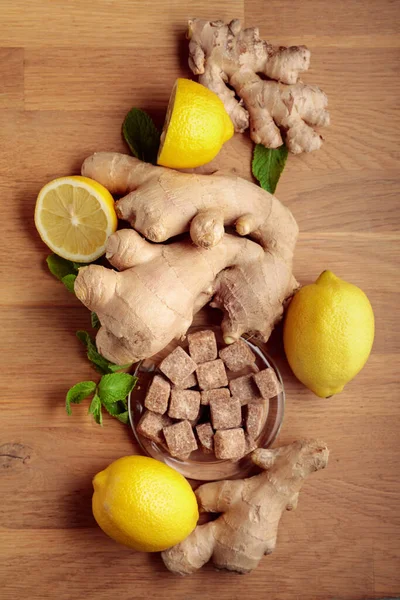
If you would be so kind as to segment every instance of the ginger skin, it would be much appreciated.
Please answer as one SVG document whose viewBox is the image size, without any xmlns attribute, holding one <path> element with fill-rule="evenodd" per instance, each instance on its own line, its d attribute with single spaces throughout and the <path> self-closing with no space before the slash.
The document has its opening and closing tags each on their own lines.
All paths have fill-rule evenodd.
<svg viewBox="0 0 400 600">
<path fill-rule="evenodd" d="M 309 152 L 321 147 L 322 137 L 312 128 L 329 125 L 329 114 L 326 109 L 327 97 L 319 88 L 298 82 L 299 74 L 308 70 L 310 62 L 310 52 L 305 46 L 275 47 L 260 38 L 258 28 L 242 29 L 238 19 L 225 24 L 221 21 L 210 22 L 202 19 L 193 19 L 188 22 L 189 54 L 189 65 L 194 74 L 199 76 L 199 82 L 213 91 L 220 97 L 238 132 L 243 132 L 250 126 L 250 136 L 255 143 L 260 143 L 270 148 L 277 148 L 285 141 L 289 150 L 294 153 Z M 235 98 L 235 92 L 244 101 L 245 107 Z M 258 76 L 258 72 L 268 77 L 268 82 Z M 281 130 L 286 133 L 285 140 L 282 139 Z M 235 89 L 230 89 L 227 84 Z"/>
<path fill-rule="evenodd" d="M 75 294 L 85 306 L 97 313 L 101 323 L 96 339 L 97 346 L 100 353 L 117 364 L 134 362 L 153 355 L 166 346 L 173 338 L 182 338 L 192 323 L 193 315 L 205 305 L 211 298 L 218 273 L 227 267 L 238 265 L 245 270 L 248 263 L 261 262 L 264 253 L 259 245 L 249 240 L 226 235 L 217 247 L 207 250 L 195 246 L 188 240 L 167 245 L 148 243 L 135 230 L 123 229 L 110 236 L 105 253 L 110 262 L 119 272 L 97 265 L 81 268 L 75 282 Z"/>
<path fill-rule="evenodd" d="M 297 284 L 292 275 L 292 263 L 298 228 L 292 214 L 272 195 L 251 183 L 234 176 L 188 174 L 150 165 L 128 156 L 114 153 L 98 153 L 86 159 L 82 167 L 82 174 L 100 182 L 114 194 L 128 194 L 115 204 L 118 216 L 129 221 L 133 227 L 153 242 L 160 242 L 189 230 L 197 248 L 188 242 L 181 242 L 158 247 L 148 244 L 138 236 L 141 243 L 140 260 L 151 255 L 149 262 L 137 266 L 136 277 L 149 278 L 149 287 L 142 291 L 143 302 L 119 285 L 121 306 L 109 306 L 106 327 L 116 338 L 121 338 L 128 320 L 122 317 L 128 305 L 135 313 L 136 305 L 146 307 L 141 317 L 146 323 L 152 320 L 151 313 L 157 312 L 161 320 L 146 334 L 143 323 L 134 325 L 142 330 L 141 347 L 134 328 L 123 336 L 132 338 L 133 346 L 124 339 L 123 345 L 130 349 L 131 360 L 150 356 L 156 345 L 168 343 L 171 339 L 184 335 L 192 320 L 193 314 L 213 297 L 212 305 L 223 310 L 222 332 L 226 343 L 232 343 L 245 332 L 267 340 L 275 324 L 282 317 L 284 300 L 292 295 Z M 81 269 L 75 285 L 77 295 L 86 306 L 97 312 L 102 323 L 102 306 L 93 306 L 92 298 L 99 285 L 94 272 L 87 292 L 81 294 L 80 287 L 85 270 Z M 248 235 L 261 245 L 236 237 L 224 235 L 224 225 L 234 226 L 241 236 Z M 109 347 L 117 342 L 104 344 L 104 332 L 99 332 L 100 351 L 112 361 Z M 118 269 L 126 268 L 119 258 L 122 249 L 111 257 L 112 264 Z M 120 232 L 110 237 L 109 244 L 115 245 Z M 165 258 L 170 252 L 173 257 L 173 270 Z M 164 257 L 161 265 L 159 256 L 156 262 L 151 261 L 158 252 Z M 127 244 L 137 245 L 136 237 L 132 235 Z M 231 254 L 226 258 L 224 251 L 228 243 Z M 138 253 L 125 247 L 123 253 Z M 190 301 L 184 291 L 188 289 L 192 296 Z M 166 318 L 167 308 L 174 317 Z M 187 283 L 192 275 L 196 283 Z M 159 271 L 158 284 L 153 283 Z M 174 258 L 179 255 L 179 262 Z"/>
<path fill-rule="evenodd" d="M 162 557 L 167 568 L 174 573 L 182 575 L 192 574 L 211 559 L 215 567 L 246 574 L 257 567 L 263 555 L 272 553 L 275 547 L 279 522 L 284 511 L 296 509 L 299 493 L 305 478 L 310 474 L 327 466 L 329 451 L 324 443 L 316 440 L 303 440 L 275 449 L 257 449 L 251 455 L 253 462 L 263 470 L 261 474 L 242 480 L 230 480 L 208 483 L 201 486 L 195 491 L 201 512 L 222 513 L 219 518 L 204 525 L 199 526 L 181 543 L 163 552 Z"/>
</svg>

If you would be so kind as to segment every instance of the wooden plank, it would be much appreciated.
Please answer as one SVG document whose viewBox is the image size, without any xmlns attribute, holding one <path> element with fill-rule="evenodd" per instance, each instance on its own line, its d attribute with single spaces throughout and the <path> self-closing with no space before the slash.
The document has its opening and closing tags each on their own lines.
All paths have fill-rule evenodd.
<svg viewBox="0 0 400 600">
<path fill-rule="evenodd" d="M 24 48 L 0 48 L 0 71 L 1 75 L 0 82 L 0 109 L 23 109 L 24 105 Z"/>
<path fill-rule="evenodd" d="M 96 0 L 3 0 L 0 4 L 0 136 L 0 221 L 3 225 L 0 298 L 0 358 L 3 370 L 0 429 L 0 489 L 1 513 L 0 576 L 3 600 L 27 597 L 33 600 L 84 598 L 88 600 L 176 598 L 180 600 L 218 597 L 224 600 L 271 598 L 278 600 L 354 600 L 400 594 L 399 446 L 398 442 L 400 325 L 397 317 L 400 255 L 399 154 L 399 34 L 398 3 L 387 0 L 353 0 L 292 2 L 288 0 L 196 1 L 186 4 L 180 1 Z M 48 273 L 44 261 L 47 251 L 35 232 L 32 214 L 37 193 L 48 180 L 60 175 L 78 173 L 84 157 L 98 150 L 127 151 L 120 134 L 123 117 L 132 105 L 146 108 L 161 127 L 172 84 L 177 76 L 188 76 L 186 22 L 192 16 L 229 19 L 237 16 L 250 25 L 259 25 L 261 34 L 277 44 L 307 44 L 312 52 L 311 70 L 303 78 L 327 91 L 333 124 L 323 132 L 326 141 L 320 152 L 290 157 L 276 194 L 293 211 L 301 231 L 295 259 L 295 274 L 302 283 L 312 282 L 326 268 L 363 288 L 370 298 L 376 315 L 376 337 L 369 363 L 339 396 L 323 401 L 304 388 L 292 374 L 284 356 L 281 325 L 274 333 L 267 347 L 283 374 L 287 398 L 285 419 L 278 443 L 314 436 L 324 439 L 332 450 L 328 469 L 306 481 L 297 511 L 283 515 L 276 552 L 262 561 L 258 570 L 244 577 L 215 572 L 210 565 L 189 579 L 177 578 L 166 571 L 159 556 L 132 552 L 108 539 L 95 524 L 90 508 L 93 475 L 119 456 L 139 451 L 128 428 L 107 416 L 102 429 L 87 415 L 87 404 L 74 406 L 71 418 L 64 412 L 65 391 L 77 381 L 97 378 L 75 336 L 76 329 L 89 329 L 89 312 Z M 235 171 L 249 178 L 251 145 L 237 136 L 206 171 L 225 167 L 232 155 Z M 210 309 L 196 317 L 196 323 L 218 322 L 220 312 Z"/>
<path fill-rule="evenodd" d="M 22 42 L 25 47 L 74 46 L 81 47 L 90 46 L 99 48 L 128 47 L 142 46 L 148 48 L 151 53 L 154 48 L 176 48 L 184 38 L 188 19 L 194 16 L 203 18 L 228 20 L 233 17 L 244 18 L 244 4 L 242 0 L 232 0 L 228 4 L 223 0 L 195 0 L 186 5 L 179 0 L 170 0 L 167 6 L 161 2 L 155 1 L 150 5 L 145 5 L 139 0 L 87 0 L 83 3 L 79 0 L 43 0 L 33 3 L 22 0 L 2 2 L 1 13 L 2 30 L 0 34 L 0 47 L 17 46 Z"/>
</svg>

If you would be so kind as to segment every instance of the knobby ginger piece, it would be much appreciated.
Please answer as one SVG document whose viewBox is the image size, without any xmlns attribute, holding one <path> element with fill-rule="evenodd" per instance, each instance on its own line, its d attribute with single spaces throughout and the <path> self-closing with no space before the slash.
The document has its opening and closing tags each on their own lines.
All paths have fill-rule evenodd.
<svg viewBox="0 0 400 600">
<path fill-rule="evenodd" d="M 171 456 L 184 460 L 188 458 L 191 452 L 197 449 L 198 447 L 191 425 L 187 420 L 185 420 L 163 428 L 163 431 L 169 452 L 170 452 Z"/>
<path fill-rule="evenodd" d="M 328 462 L 329 451 L 323 442 L 316 440 L 300 440 L 286 446 L 272 449 L 257 448 L 251 455 L 252 462 L 263 470 L 258 475 L 240 480 L 229 480 L 212 482 L 201 485 L 196 491 L 200 511 L 219 514 L 217 518 L 197 527 L 185 540 L 162 553 L 162 558 L 167 568 L 174 573 L 182 575 L 194 573 L 211 559 L 216 568 L 243 573 L 247 573 L 256 568 L 263 557 L 273 552 L 276 543 L 280 518 L 285 510 L 292 510 L 296 508 L 303 481 L 312 473 L 325 468 Z M 227 430 L 215 433 L 215 441 L 219 438 L 228 445 L 231 441 L 227 437 L 240 430 Z"/>
<path fill-rule="evenodd" d="M 260 394 L 257 388 L 254 383 L 252 374 L 243 376 L 230 380 L 229 385 L 232 397 L 240 400 L 242 406 L 246 405 L 248 402 L 256 400 L 260 398 Z"/>
<path fill-rule="evenodd" d="M 225 399 L 222 398 L 218 399 L 210 400 L 211 421 L 214 429 L 218 430 L 221 429 L 228 429 L 240 427 L 242 422 L 241 405 L 239 400 L 232 398 Z"/>
<path fill-rule="evenodd" d="M 220 388 L 202 391 L 201 394 L 201 405 L 209 405 L 211 400 L 222 399 L 229 399 L 231 395 L 228 388 L 224 387 L 225 388 Z"/>
<path fill-rule="evenodd" d="M 298 285 L 292 274 L 292 262 L 298 228 L 291 212 L 272 195 L 258 186 L 232 175 L 203 175 L 183 173 L 145 163 L 131 156 L 113 153 L 98 153 L 86 159 L 82 167 L 82 174 L 101 183 L 112 193 L 125 196 L 115 204 L 119 218 L 130 221 L 136 230 L 123 228 L 108 238 L 105 255 L 115 270 L 93 264 L 80 269 L 74 285 L 75 294 L 83 304 L 97 313 L 102 326 L 95 337 L 99 353 L 117 364 L 132 362 L 154 355 L 171 342 L 184 336 L 193 320 L 193 315 L 212 299 L 212 305 L 223 310 L 222 333 L 226 344 L 234 343 L 245 331 L 266 341 L 283 314 L 283 301 L 291 296 Z M 214 235 L 214 245 L 205 248 L 216 229 L 223 232 L 223 226 L 234 226 L 239 235 Z M 164 244 L 159 243 L 189 230 L 191 238 Z M 218 207 L 220 228 L 211 217 Z M 156 243 L 148 243 L 142 236 L 147 238 Z M 153 205 L 158 210 L 149 210 Z"/>
<path fill-rule="evenodd" d="M 236 429 L 217 430 L 214 435 L 214 449 L 216 458 L 221 459 L 238 459 L 245 455 L 246 448 L 246 444 L 244 432 L 242 428 L 234 428 Z"/>
<path fill-rule="evenodd" d="M 197 365 L 188 354 L 184 351 L 182 347 L 178 346 L 159 364 L 159 369 L 176 385 L 177 385 L 191 375 L 196 369 Z"/>
<path fill-rule="evenodd" d="M 209 390 L 223 387 L 228 385 L 228 381 L 223 361 L 220 359 L 203 363 L 198 366 L 196 372 L 198 382 L 201 390 Z"/>
<path fill-rule="evenodd" d="M 189 65 L 193 73 L 199 76 L 199 82 L 213 91 L 220 97 L 237 131 L 242 132 L 249 127 L 251 138 L 256 144 L 260 143 L 269 148 L 277 148 L 285 142 L 289 150 L 294 153 L 307 152 L 320 148 L 323 138 L 314 128 L 329 125 L 328 101 L 325 93 L 316 86 L 305 84 L 298 79 L 301 73 L 308 70 L 310 62 L 310 52 L 306 46 L 275 46 L 261 39 L 257 27 L 242 29 L 240 22 L 236 19 L 227 24 L 222 21 L 208 21 L 201 19 L 193 19 L 188 21 Z"/>
<path fill-rule="evenodd" d="M 275 371 L 271 368 L 266 368 L 253 376 L 256 384 L 261 394 L 264 399 L 270 399 L 276 396 L 282 392 L 282 386 L 277 377 Z"/>
<path fill-rule="evenodd" d="M 140 420 L 137 426 L 138 433 L 150 440 L 159 443 L 164 443 L 164 437 L 162 432 L 163 428 L 172 425 L 173 421 L 166 415 L 162 415 L 158 413 L 155 413 L 149 410 L 146 410 Z"/>
<path fill-rule="evenodd" d="M 234 372 L 239 371 L 247 366 L 254 366 L 257 358 L 248 345 L 244 340 L 240 339 L 238 341 L 220 350 L 219 355 L 229 370 Z"/>
<path fill-rule="evenodd" d="M 210 330 L 199 331 L 188 335 L 188 339 L 189 353 L 191 357 L 198 365 L 202 363 L 212 361 L 217 359 L 218 353 L 217 344 L 214 332 Z"/>
<path fill-rule="evenodd" d="M 144 403 L 146 408 L 156 413 L 163 414 L 167 411 L 171 387 L 169 382 L 163 377 L 156 374 L 153 378 L 147 392 Z"/>
<path fill-rule="evenodd" d="M 168 415 L 172 418 L 192 421 L 196 420 L 199 414 L 200 404 L 200 392 L 191 390 L 172 389 L 171 394 L 170 405 Z"/>
<path fill-rule="evenodd" d="M 214 432 L 211 424 L 208 422 L 196 426 L 196 431 L 200 442 L 201 448 L 204 453 L 213 453 L 213 440 Z"/>
</svg>

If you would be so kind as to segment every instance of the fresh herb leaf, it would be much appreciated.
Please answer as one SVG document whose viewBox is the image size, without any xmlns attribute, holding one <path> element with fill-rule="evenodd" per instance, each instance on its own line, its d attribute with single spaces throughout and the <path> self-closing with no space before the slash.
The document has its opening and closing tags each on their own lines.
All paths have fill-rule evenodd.
<svg viewBox="0 0 400 600">
<path fill-rule="evenodd" d="M 261 144 L 257 144 L 254 149 L 252 165 L 252 172 L 254 176 L 259 182 L 262 188 L 273 194 L 275 190 L 281 174 L 285 166 L 285 165 L 288 154 L 287 146 L 283 145 L 276 149 L 271 149 L 267 148 Z"/>
<path fill-rule="evenodd" d="M 76 279 L 76 275 L 74 274 L 69 274 L 64 276 L 61 280 L 62 282 L 68 290 L 69 292 L 74 293 L 74 284 Z"/>
<path fill-rule="evenodd" d="M 114 416 L 119 420 L 119 421 L 125 424 L 128 424 L 129 420 L 129 415 L 128 411 L 126 411 Z"/>
<path fill-rule="evenodd" d="M 160 134 L 149 115 L 140 109 L 132 108 L 127 114 L 123 123 L 122 130 L 123 136 L 134 156 L 139 159 L 153 164 L 157 164 L 157 155 L 160 142 Z"/>
<path fill-rule="evenodd" d="M 74 263 L 59 256 L 55 254 L 52 254 L 47 257 L 46 261 L 49 269 L 52 275 L 53 275 L 58 279 L 62 281 L 63 278 L 71 274 L 76 274 L 77 270 L 74 265 Z"/>
<path fill-rule="evenodd" d="M 68 390 L 66 397 L 66 411 L 68 415 L 72 415 L 71 404 L 79 404 L 86 398 L 95 392 L 97 386 L 95 382 L 91 381 L 84 381 L 75 385 Z"/>
<path fill-rule="evenodd" d="M 120 401 L 118 402 L 109 404 L 102 402 L 104 407 L 109 414 L 127 425 L 129 418 L 129 414 L 126 406 L 124 402 Z"/>
<path fill-rule="evenodd" d="M 81 342 L 86 346 L 88 359 L 92 362 L 96 370 L 97 371 L 102 374 L 105 374 L 109 372 L 109 365 L 112 364 L 97 351 L 97 348 L 95 343 L 87 332 L 82 330 L 76 332 L 76 335 Z"/>
<path fill-rule="evenodd" d="M 88 413 L 93 415 L 93 416 L 95 420 L 98 424 L 102 425 L 102 407 L 101 402 L 99 397 L 96 392 L 93 398 L 89 407 Z"/>
<path fill-rule="evenodd" d="M 92 328 L 97 329 L 99 328 L 101 324 L 98 315 L 94 312 L 92 310 L 91 315 L 91 324 Z"/>
<path fill-rule="evenodd" d="M 110 363 L 109 362 L 108 370 L 109 368 L 109 372 L 114 373 L 127 369 L 132 366 L 133 363 L 127 363 L 123 365 L 117 365 Z"/>
<path fill-rule="evenodd" d="M 109 405 L 119 401 L 123 401 L 125 399 L 135 386 L 138 378 L 126 373 L 113 373 L 104 375 L 101 379 L 98 388 L 98 392 L 102 402 L 105 405 Z"/>
</svg>

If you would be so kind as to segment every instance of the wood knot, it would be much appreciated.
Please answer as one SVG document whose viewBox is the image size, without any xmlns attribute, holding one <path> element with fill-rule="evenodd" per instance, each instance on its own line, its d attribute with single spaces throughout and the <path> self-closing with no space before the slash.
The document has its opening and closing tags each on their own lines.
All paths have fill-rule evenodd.
<svg viewBox="0 0 400 600">
<path fill-rule="evenodd" d="M 5 443 L 0 446 L 0 468 L 5 469 L 18 468 L 19 465 L 24 465 L 28 464 L 31 458 L 33 451 L 30 447 L 22 444 L 16 443 Z"/>
</svg>

